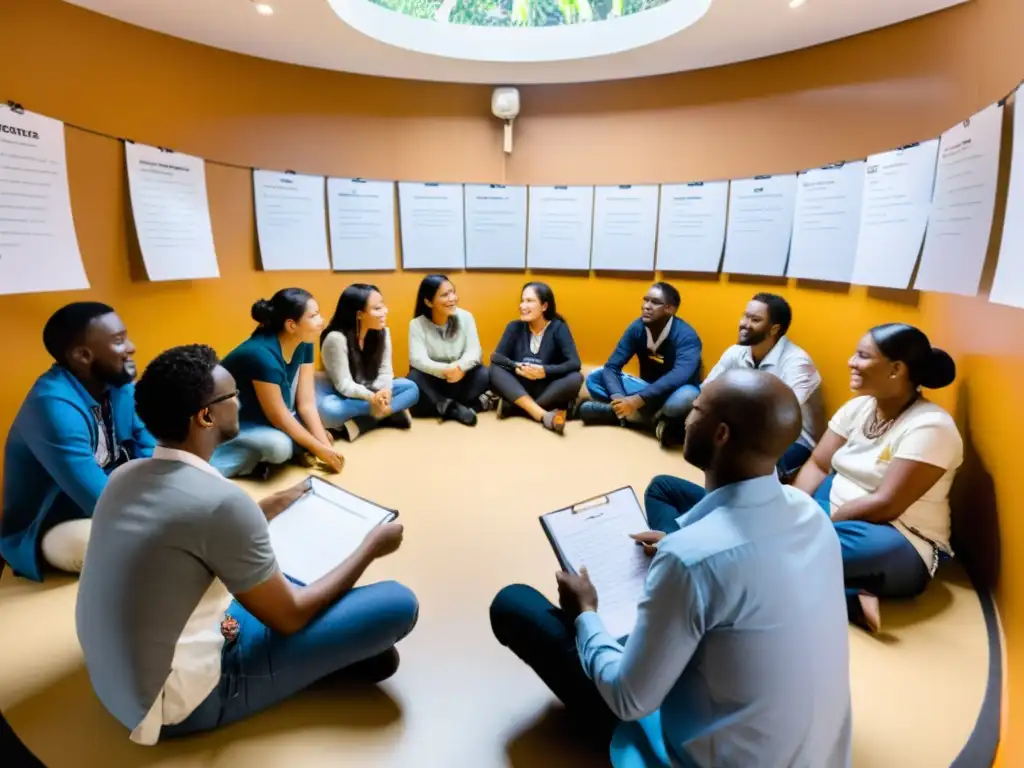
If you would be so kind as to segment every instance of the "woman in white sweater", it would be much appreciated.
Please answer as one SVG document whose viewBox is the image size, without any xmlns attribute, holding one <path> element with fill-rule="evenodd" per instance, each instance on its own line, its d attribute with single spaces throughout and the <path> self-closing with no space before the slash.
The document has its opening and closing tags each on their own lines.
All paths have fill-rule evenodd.
<svg viewBox="0 0 1024 768">
<path fill-rule="evenodd" d="M 477 412 L 489 409 L 490 401 L 485 394 L 490 385 L 489 370 L 481 364 L 482 350 L 473 316 L 459 307 L 455 287 L 445 275 L 431 274 L 422 280 L 418 291 L 414 313 L 409 329 L 410 379 L 420 388 L 421 399 L 411 413 L 418 417 L 438 417 L 444 420 L 454 420 L 471 427 L 477 423 Z"/>
<path fill-rule="evenodd" d="M 343 432 L 349 441 L 353 441 L 362 433 L 382 423 L 401 428 L 412 426 L 408 410 L 420 399 L 417 385 L 407 379 L 394 379 L 390 333 L 386 325 L 388 312 L 380 291 L 372 285 L 358 283 L 349 286 L 340 295 L 334 315 L 321 335 L 321 352 L 326 374 L 317 376 L 317 405 L 322 422 L 327 429 Z"/>
</svg>

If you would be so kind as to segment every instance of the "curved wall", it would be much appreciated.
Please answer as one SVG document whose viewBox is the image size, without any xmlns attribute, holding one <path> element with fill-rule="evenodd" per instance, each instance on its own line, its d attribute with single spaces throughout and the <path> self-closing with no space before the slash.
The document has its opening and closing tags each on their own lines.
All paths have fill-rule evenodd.
<svg viewBox="0 0 1024 768">
<path fill-rule="evenodd" d="M 787 171 L 850 158 L 935 135 L 1006 92 L 1024 75 L 1024 50 L 1013 30 L 1024 28 L 1024 7 L 1016 0 L 981 0 L 916 21 L 793 54 L 717 69 L 630 82 L 524 88 L 514 155 L 504 160 L 500 123 L 489 115 L 490 88 L 384 80 L 294 67 L 227 53 L 144 31 L 54 0 L 6 0 L 0 13 L 6 48 L 0 66 L 0 99 L 92 129 L 231 163 L 345 176 L 512 183 L 611 183 L 708 179 Z M 1024 312 L 963 298 L 791 281 L 754 281 L 725 276 L 673 276 L 684 297 L 683 313 L 704 338 L 708 366 L 733 339 L 740 310 L 752 292 L 764 288 L 784 291 L 794 307 L 793 338 L 812 353 L 824 376 L 828 406 L 834 410 L 847 396 L 845 362 L 859 335 L 876 322 L 896 320 L 918 324 L 958 359 L 960 382 L 935 397 L 957 415 L 970 450 L 960 489 L 965 501 L 958 548 L 995 589 L 1006 636 L 1008 668 L 1004 717 L 1002 766 L 1024 765 L 1024 701 L 1024 570 L 1011 566 L 1024 543 L 1024 495 L 1015 458 L 1024 418 L 1014 395 L 1024 377 Z M 93 289 L 87 293 L 0 296 L 8 374 L 0 380 L 0 433 L 5 431 L 33 377 L 48 364 L 38 337 L 47 315 L 64 302 L 88 296 L 115 304 L 128 323 L 142 363 L 172 344 L 205 341 L 224 353 L 250 331 L 249 303 L 290 283 L 307 284 L 329 309 L 351 275 L 259 272 L 249 170 L 210 163 L 206 168 L 212 219 L 222 279 L 155 285 L 138 276 L 121 144 L 71 127 L 67 132 L 70 183 L 78 236 Z M 635 312 L 649 278 L 548 275 L 587 362 L 601 363 Z M 522 274 L 461 273 L 455 277 L 464 305 L 476 312 L 485 346 L 493 346 L 515 307 Z M 406 356 L 404 329 L 419 274 L 398 272 L 370 275 L 390 300 L 398 361 Z"/>
</svg>

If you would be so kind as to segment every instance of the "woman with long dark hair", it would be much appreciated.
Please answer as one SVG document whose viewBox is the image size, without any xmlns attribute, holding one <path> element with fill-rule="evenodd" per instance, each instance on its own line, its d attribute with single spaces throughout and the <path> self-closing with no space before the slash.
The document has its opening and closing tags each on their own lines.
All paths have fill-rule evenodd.
<svg viewBox="0 0 1024 768">
<path fill-rule="evenodd" d="M 361 433 L 380 424 L 409 429 L 411 421 L 408 411 L 419 399 L 419 391 L 416 384 L 404 378 L 395 379 L 392 362 L 392 343 L 387 323 L 388 309 L 378 288 L 373 285 L 357 283 L 347 287 L 340 295 L 334 315 L 321 334 L 321 354 L 326 374 L 317 376 L 317 406 L 322 421 L 327 430 L 342 430 L 349 441 L 354 441 Z"/>
<path fill-rule="evenodd" d="M 482 351 L 474 318 L 469 312 L 459 307 L 455 287 L 446 275 L 434 274 L 425 277 L 419 286 L 414 313 L 409 329 L 410 378 L 420 389 L 419 403 L 411 409 L 412 415 L 418 417 L 439 417 L 443 420 L 454 420 L 469 426 L 476 425 L 477 412 L 487 410 L 491 404 L 485 393 L 490 384 L 487 368 L 481 365 Z"/>
<path fill-rule="evenodd" d="M 286 463 L 300 450 L 320 461 L 331 471 L 340 472 L 344 462 L 342 455 L 333 448 L 333 441 L 320 420 L 315 399 L 314 346 L 324 325 L 318 304 L 310 293 L 300 288 L 288 288 L 277 291 L 270 300 L 261 299 L 252 306 L 251 315 L 258 325 L 250 337 L 225 357 L 222 364 L 234 377 L 238 388 L 240 432 L 236 438 L 218 447 L 210 463 L 227 477 L 251 475 L 257 468 Z"/>
<path fill-rule="evenodd" d="M 893 323 L 873 327 L 861 340 L 850 362 L 850 387 L 858 396 L 846 403 L 833 417 L 826 432 L 793 484 L 816 498 L 832 518 L 842 546 L 848 609 L 851 621 L 873 632 L 880 628 L 879 597 L 910 598 L 925 590 L 943 554 L 949 555 L 950 513 L 948 497 L 953 478 L 964 457 L 962 439 L 952 418 L 944 409 L 924 398 L 920 388 L 941 388 L 953 383 L 957 371 L 950 355 L 932 346 L 924 332 L 907 324 Z"/>
<path fill-rule="evenodd" d="M 568 410 L 579 393 L 583 382 L 580 359 L 569 326 L 557 311 L 554 293 L 546 283 L 529 281 L 522 290 L 519 310 L 520 318 L 509 323 L 491 359 L 490 373 L 492 387 L 499 396 L 498 417 L 504 418 L 516 412 L 525 413 L 546 428 L 559 434 L 563 434 Z"/>
</svg>

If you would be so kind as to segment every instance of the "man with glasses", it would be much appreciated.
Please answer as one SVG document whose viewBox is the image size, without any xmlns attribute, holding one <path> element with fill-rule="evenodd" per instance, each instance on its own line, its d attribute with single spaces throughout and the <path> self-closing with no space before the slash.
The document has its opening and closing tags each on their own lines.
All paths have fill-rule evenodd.
<svg viewBox="0 0 1024 768">
<path fill-rule="evenodd" d="M 208 463 L 215 449 L 239 432 L 239 405 L 235 380 L 208 346 L 194 345 L 171 349 L 157 357 L 141 377 L 137 392 L 137 412 L 159 442 L 151 459 L 132 462 L 114 473 L 96 506 L 92 533 L 79 586 L 75 623 L 90 679 L 101 702 L 131 733 L 132 741 L 143 744 L 227 725 L 270 706 L 335 673 L 349 681 L 376 683 L 392 675 L 399 665 L 395 644 L 412 630 L 418 615 L 418 602 L 410 590 L 394 581 L 354 587 L 372 562 L 399 549 L 404 528 L 395 522 L 375 528 L 352 555 L 308 587 L 291 581 L 280 571 L 270 542 L 268 522 L 309 489 L 309 479 L 257 503 Z"/>
<path fill-rule="evenodd" d="M 576 413 L 585 425 L 624 425 L 652 426 L 663 447 L 677 443 L 682 439 L 685 419 L 699 390 L 702 344 L 695 330 L 676 315 L 680 304 L 680 295 L 677 289 L 665 282 L 657 282 L 644 295 L 641 317 L 628 327 L 605 366 L 591 373 L 585 382 L 591 399 L 580 404 Z M 623 367 L 635 356 L 639 359 L 640 377 L 623 373 Z"/>
<path fill-rule="evenodd" d="M 62 307 L 51 316 L 43 330 L 43 344 L 55 363 L 37 379 L 23 402 L 8 433 L 4 457 L 2 516 L 0 520 L 0 553 L 18 575 L 41 582 L 44 562 L 64 572 L 79 573 L 90 535 L 93 509 L 113 470 L 133 458 L 146 457 L 152 454 L 154 441 L 136 415 L 134 398 L 135 350 L 123 322 L 110 306 L 96 302 L 76 302 Z"/>
</svg>

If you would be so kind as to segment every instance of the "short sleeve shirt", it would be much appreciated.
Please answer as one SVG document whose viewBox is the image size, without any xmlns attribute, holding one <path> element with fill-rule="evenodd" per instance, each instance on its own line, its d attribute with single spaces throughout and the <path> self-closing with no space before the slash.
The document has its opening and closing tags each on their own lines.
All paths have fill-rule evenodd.
<svg viewBox="0 0 1024 768">
<path fill-rule="evenodd" d="M 949 551 L 950 525 L 949 491 L 956 471 L 963 459 L 963 442 L 952 417 L 938 405 L 921 398 L 905 411 L 883 435 L 872 440 L 864 435 L 863 428 L 874 412 L 875 400 L 870 397 L 857 397 L 842 406 L 829 423 L 829 429 L 847 441 L 834 455 L 832 465 L 836 472 L 829 501 L 833 509 L 878 490 L 893 459 L 904 459 L 928 464 L 945 469 L 944 475 L 892 524 L 915 546 L 929 568 L 933 565 L 934 548 Z"/>
<path fill-rule="evenodd" d="M 256 333 L 227 355 L 222 363 L 235 379 L 239 391 L 240 407 L 240 421 L 267 425 L 267 419 L 258 401 L 253 384 L 256 381 L 279 385 L 285 403 L 289 410 L 294 410 L 299 370 L 303 364 L 312 364 L 314 360 L 313 344 L 302 343 L 296 349 L 290 361 L 285 361 L 276 335 Z"/>
</svg>

